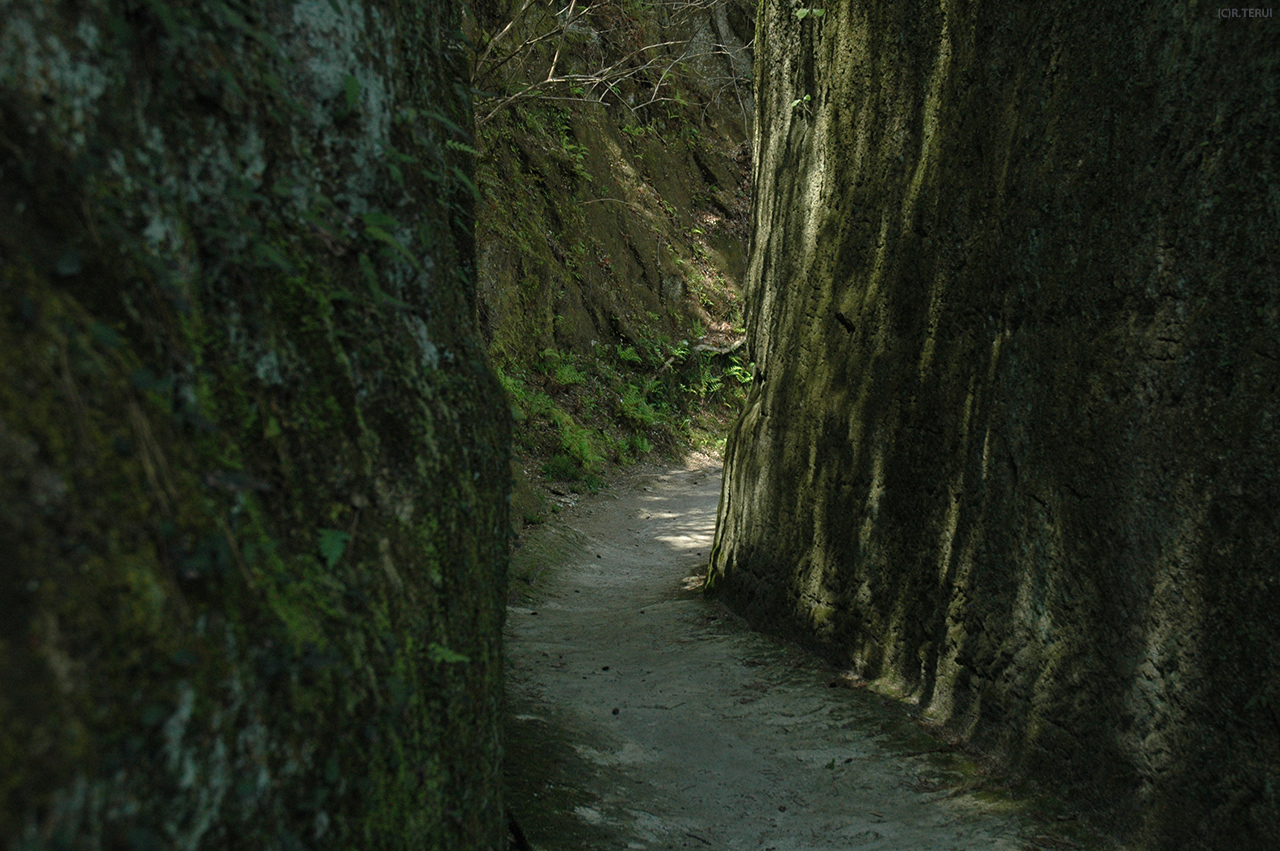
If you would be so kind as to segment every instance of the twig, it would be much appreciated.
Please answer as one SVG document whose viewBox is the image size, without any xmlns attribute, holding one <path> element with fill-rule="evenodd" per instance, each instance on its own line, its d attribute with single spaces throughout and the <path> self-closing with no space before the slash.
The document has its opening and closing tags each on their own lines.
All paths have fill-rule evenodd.
<svg viewBox="0 0 1280 851">
<path fill-rule="evenodd" d="M 699 352 L 710 352 L 714 354 L 729 354 L 741 348 L 747 340 L 745 336 L 729 346 L 725 347 L 715 347 L 700 343 L 694 346 L 692 351 Z"/>
</svg>

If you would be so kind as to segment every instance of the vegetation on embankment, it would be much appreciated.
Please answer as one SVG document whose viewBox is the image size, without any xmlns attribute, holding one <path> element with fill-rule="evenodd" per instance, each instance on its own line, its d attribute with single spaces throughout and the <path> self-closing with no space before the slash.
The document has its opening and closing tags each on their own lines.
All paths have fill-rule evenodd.
<svg viewBox="0 0 1280 851">
<path fill-rule="evenodd" d="M 477 229 L 480 326 L 511 403 L 520 465 L 514 522 L 535 521 L 544 514 L 522 471 L 555 488 L 593 489 L 610 470 L 661 450 L 717 443 L 740 405 L 751 368 L 739 348 L 742 315 L 738 289 L 746 261 L 749 151 L 746 144 L 751 4 L 721 0 L 713 3 L 619 2 L 587 3 L 577 19 L 519 16 L 520 3 L 478 4 L 476 25 L 479 207 Z M 564 83 L 527 90 L 547 77 L 552 60 Z M 555 35 L 522 52 L 519 45 L 550 33 Z M 610 68 L 628 70 L 598 87 Z"/>
<path fill-rule="evenodd" d="M 504 844 L 499 767 L 500 644 L 505 605 L 509 416 L 474 323 L 473 170 L 464 45 L 454 4 L 340 0 L 49 3 L 15 0 L 0 19 L 0 556 L 0 840 L 5 849 L 333 848 L 498 849 Z"/>
<path fill-rule="evenodd" d="M 1280 32 L 1270 19 L 1229 17 L 1194 3 L 1137 3 L 1121 15 L 1094 3 L 837 3 L 814 7 L 764 0 L 757 35 L 757 100 L 755 237 L 746 284 L 747 348 L 759 376 L 726 449 L 726 481 L 709 580 L 758 624 L 804 636 L 864 678 L 920 703 L 930 717 L 1103 809 L 1147 847 L 1274 848 L 1280 839 L 1280 524 L 1280 287 L 1280 90 Z"/>
</svg>

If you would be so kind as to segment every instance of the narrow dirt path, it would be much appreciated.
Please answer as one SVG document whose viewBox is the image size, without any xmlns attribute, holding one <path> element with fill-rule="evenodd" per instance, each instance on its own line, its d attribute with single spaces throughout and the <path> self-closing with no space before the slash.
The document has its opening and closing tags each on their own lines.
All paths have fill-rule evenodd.
<svg viewBox="0 0 1280 851">
<path fill-rule="evenodd" d="M 1022 801 L 914 724 L 906 708 L 877 694 L 840 687 L 839 674 L 809 655 L 748 630 L 722 606 L 703 598 L 692 575 L 708 556 L 720 485 L 719 467 L 705 463 L 657 470 L 584 500 L 562 518 L 535 531 L 514 555 L 517 570 L 536 577 L 531 593 L 510 607 L 507 632 L 508 800 L 535 849 L 979 849 L 1096 848 L 1074 817 L 1043 799 Z"/>
</svg>

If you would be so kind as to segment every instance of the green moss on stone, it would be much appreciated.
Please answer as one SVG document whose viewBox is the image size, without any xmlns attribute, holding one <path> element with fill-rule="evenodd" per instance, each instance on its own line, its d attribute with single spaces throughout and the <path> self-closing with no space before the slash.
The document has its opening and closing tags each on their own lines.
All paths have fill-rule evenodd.
<svg viewBox="0 0 1280 851">
<path fill-rule="evenodd" d="M 454 11 L 441 6 L 298 2 L 286 6 L 152 3 L 126 16 L 107 2 L 58 9 L 18 2 L 0 25 L 0 134 L 22 142 L 4 148 L 0 192 L 0 491 L 11 508 L 0 527 L 0 542 L 15 566 L 0 596 L 0 832 L 16 847 L 331 847 L 498 848 L 502 842 L 497 725 L 505 561 L 508 420 L 473 324 L 470 155 L 446 144 L 468 120 L 455 85 L 463 64 Z M 318 546 L 325 529 L 349 536 L 336 559 Z M 427 650 L 434 641 L 472 662 L 448 666 Z M 347 75 L 361 83 L 348 104 Z"/>
</svg>

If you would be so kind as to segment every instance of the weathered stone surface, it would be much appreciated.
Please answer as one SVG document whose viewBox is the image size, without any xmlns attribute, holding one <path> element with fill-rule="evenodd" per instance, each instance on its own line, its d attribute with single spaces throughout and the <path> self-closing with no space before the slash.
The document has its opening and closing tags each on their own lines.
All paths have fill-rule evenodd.
<svg viewBox="0 0 1280 851">
<path fill-rule="evenodd" d="M 7 848 L 497 848 L 503 846 L 497 736 L 506 553 L 509 421 L 475 330 L 469 122 L 456 3 L 341 0 L 138 2 L 0 1 L 0 536 L 0 843 Z"/>
<path fill-rule="evenodd" d="M 1117 10 L 1090 4 L 831 3 L 821 17 L 775 0 L 763 3 L 757 31 L 756 225 L 747 292 L 749 344 L 759 379 L 731 439 L 710 580 L 759 623 L 806 636 L 865 676 L 921 702 L 929 716 L 1004 753 L 1014 765 L 1074 788 L 1155 847 L 1270 847 L 1280 825 L 1280 479 L 1280 291 L 1276 258 L 1280 228 L 1280 33 L 1273 20 L 1225 19 L 1199 3 L 1141 4 Z"/>
</svg>

